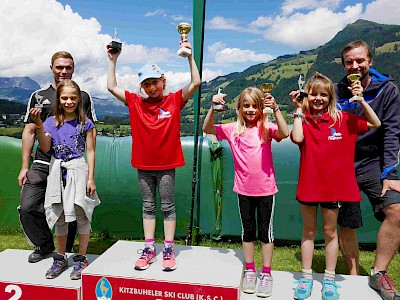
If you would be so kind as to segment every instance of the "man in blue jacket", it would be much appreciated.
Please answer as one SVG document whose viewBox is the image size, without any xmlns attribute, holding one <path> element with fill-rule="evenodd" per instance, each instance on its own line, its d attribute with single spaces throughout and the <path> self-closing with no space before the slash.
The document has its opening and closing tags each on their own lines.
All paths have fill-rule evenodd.
<svg viewBox="0 0 400 300">
<path fill-rule="evenodd" d="M 372 205 L 375 218 L 382 222 L 377 237 L 377 244 L 375 262 L 369 277 L 369 285 L 380 294 L 383 299 L 390 300 L 400 300 L 400 293 L 394 288 L 386 271 L 390 263 L 400 246 L 400 183 L 396 168 L 398 163 L 400 127 L 400 97 L 398 88 L 390 76 L 382 74 L 371 68 L 373 62 L 372 53 L 368 45 L 363 41 L 359 40 L 347 44 L 342 51 L 342 61 L 346 74 L 360 74 L 360 79 L 353 83 L 363 86 L 363 97 L 375 111 L 382 123 L 381 128 L 371 129 L 365 134 L 358 137 L 355 156 L 355 168 L 359 187 L 367 196 Z M 362 226 L 361 212 L 359 203 L 344 203 L 339 212 L 338 222 L 340 226 L 339 233 L 339 241 L 345 262 L 351 274 L 358 275 L 358 244 L 356 229 Z M 346 76 L 335 86 L 338 102 L 343 110 L 358 115 L 363 115 L 360 105 L 351 101 L 352 96 L 351 85 Z"/>
</svg>

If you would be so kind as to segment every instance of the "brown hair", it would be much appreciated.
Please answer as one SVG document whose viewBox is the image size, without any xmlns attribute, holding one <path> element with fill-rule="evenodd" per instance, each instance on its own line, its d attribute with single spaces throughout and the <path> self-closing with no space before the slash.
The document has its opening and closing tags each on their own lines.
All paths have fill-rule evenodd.
<svg viewBox="0 0 400 300">
<path fill-rule="evenodd" d="M 51 66 L 53 66 L 54 61 L 59 58 L 71 59 L 74 62 L 72 55 L 68 52 L 64 51 L 59 51 L 55 53 L 54 53 L 51 59 Z"/>
<path fill-rule="evenodd" d="M 61 126 L 64 124 L 65 118 L 65 113 L 63 108 L 61 105 L 60 97 L 63 90 L 66 87 L 74 88 L 76 90 L 78 98 L 78 106 L 76 111 L 77 115 L 78 122 L 82 125 L 84 124 L 86 120 L 86 116 L 83 109 L 83 105 L 82 100 L 81 91 L 79 87 L 75 81 L 68 79 L 66 80 L 62 81 L 57 85 L 56 94 L 56 98 L 54 104 L 54 113 L 55 125 L 57 126 Z"/>
<path fill-rule="evenodd" d="M 368 45 L 367 43 L 362 40 L 358 40 L 351 42 L 346 45 L 345 46 L 341 53 L 341 60 L 343 65 L 345 65 L 344 56 L 346 53 L 355 48 L 364 47 L 367 51 L 368 58 L 369 58 L 371 62 L 373 61 L 373 57 L 371 49 Z"/>
</svg>

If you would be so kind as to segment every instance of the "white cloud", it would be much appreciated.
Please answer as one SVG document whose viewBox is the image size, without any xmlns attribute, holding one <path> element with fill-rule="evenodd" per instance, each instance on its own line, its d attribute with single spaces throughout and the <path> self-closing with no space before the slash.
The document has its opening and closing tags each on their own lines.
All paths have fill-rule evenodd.
<svg viewBox="0 0 400 300">
<path fill-rule="evenodd" d="M 319 8 L 325 8 L 335 10 L 340 4 L 344 0 L 289 0 L 285 0 L 281 7 L 283 15 L 288 15 L 293 13 L 298 10 L 313 10 Z"/>
<path fill-rule="evenodd" d="M 236 20 L 234 19 L 225 18 L 220 16 L 216 16 L 218 17 L 215 17 L 209 21 L 206 22 L 206 27 L 207 29 L 224 30 L 231 30 L 236 31 L 241 30 L 241 27 L 239 27 Z"/>
<path fill-rule="evenodd" d="M 379 23 L 387 24 L 400 25 L 400 6 L 398 1 L 388 0 L 377 0 L 373 1 L 367 5 L 364 13 L 361 18 Z"/>
<path fill-rule="evenodd" d="M 0 51 L 0 77 L 29 76 L 43 86 L 53 82 L 52 74 L 49 67 L 52 54 L 57 51 L 64 50 L 70 52 L 73 56 L 76 64 L 74 78 L 81 87 L 93 96 L 110 96 L 106 88 L 106 79 L 108 60 L 106 53 L 106 44 L 113 40 L 112 36 L 101 33 L 101 25 L 95 18 L 85 19 L 71 9 L 69 5 L 64 6 L 54 0 L 35 0 L 34 5 L 27 5 L 27 0 L 3 0 L 1 4 L 0 15 L 1 24 L 0 33 L 2 40 Z M 173 63 L 177 58 L 174 48 L 172 52 L 166 48 L 153 48 L 142 45 L 136 45 L 123 43 L 123 50 L 118 60 L 117 71 L 118 84 L 127 89 L 136 88 L 137 80 L 137 70 L 132 68 L 131 64 L 137 64 L 142 65 L 149 62 L 164 63 Z M 177 83 L 179 76 L 174 79 Z"/>
<path fill-rule="evenodd" d="M 214 79 L 219 76 L 222 76 L 223 74 L 222 70 L 216 70 L 205 69 L 202 73 L 202 80 L 203 82 L 207 82 Z"/>
<path fill-rule="evenodd" d="M 267 27 L 273 24 L 274 21 L 272 17 L 259 16 L 256 21 L 251 22 L 249 26 L 251 27 L 258 28 L 262 28 Z"/>
<path fill-rule="evenodd" d="M 158 9 L 157 10 L 149 12 L 148 12 L 143 16 L 147 17 L 151 17 L 159 15 L 161 15 L 165 17 L 167 16 L 167 12 L 166 10 Z"/>
<path fill-rule="evenodd" d="M 264 62 L 269 61 L 274 58 L 272 55 L 266 54 L 256 54 L 254 51 L 250 50 L 244 50 L 237 48 L 226 48 L 224 49 L 216 52 L 215 55 L 215 62 L 218 64 L 230 63 L 245 62 Z"/>
<path fill-rule="evenodd" d="M 288 17 L 279 16 L 275 18 L 273 24 L 264 34 L 265 39 L 274 41 L 283 44 L 289 45 L 297 49 L 304 50 L 312 49 L 329 41 L 341 30 L 348 24 L 354 22 L 361 17 L 362 9 L 362 4 L 359 3 L 353 6 L 347 6 L 343 12 L 337 13 L 326 8 L 319 8 L 306 14 L 302 13 L 297 13 Z"/>
</svg>

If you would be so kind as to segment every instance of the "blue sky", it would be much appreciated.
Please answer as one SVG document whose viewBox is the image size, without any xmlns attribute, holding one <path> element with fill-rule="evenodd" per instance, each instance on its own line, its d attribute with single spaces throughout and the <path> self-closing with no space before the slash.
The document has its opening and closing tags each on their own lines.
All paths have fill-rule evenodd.
<svg viewBox="0 0 400 300">
<path fill-rule="evenodd" d="M 77 64 L 74 78 L 82 87 L 94 96 L 109 97 L 105 84 L 108 60 L 105 51 L 105 46 L 114 36 L 114 28 L 118 29 L 120 39 L 123 43 L 123 51 L 120 56 L 117 71 L 118 82 L 121 87 L 132 90 L 137 89 L 137 69 L 145 63 L 154 62 L 166 71 L 168 86 L 173 90 L 185 85 L 190 77 L 188 70 L 187 60 L 176 55 L 180 39 L 176 27 L 179 22 L 193 23 L 193 0 L 148 1 L 130 0 L 111 1 L 107 0 L 3 0 L 0 15 L 2 22 L 0 33 L 3 41 L 0 53 L 3 58 L 0 62 L 0 77 L 29 76 L 43 86 L 51 82 L 51 74 L 48 68 L 51 54 L 59 50 L 66 50 L 72 53 Z M 203 81 L 211 80 L 217 76 L 243 70 L 255 64 L 266 62 L 280 55 L 297 53 L 301 50 L 312 49 L 329 41 L 348 24 L 361 18 L 384 24 L 400 24 L 400 6 L 394 0 L 246 0 L 208 0 L 206 4 L 206 14 L 203 69 Z M 188 38 L 193 42 L 192 31 Z"/>
</svg>

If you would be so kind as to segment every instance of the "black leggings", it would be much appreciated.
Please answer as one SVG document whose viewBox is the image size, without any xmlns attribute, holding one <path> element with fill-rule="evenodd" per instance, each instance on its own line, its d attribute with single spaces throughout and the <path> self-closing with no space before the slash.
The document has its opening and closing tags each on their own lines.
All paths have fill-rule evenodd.
<svg viewBox="0 0 400 300">
<path fill-rule="evenodd" d="M 274 203 L 275 199 L 274 195 L 255 197 L 242 195 L 238 194 L 238 201 L 240 214 L 242 225 L 242 240 L 245 242 L 252 242 L 257 240 L 256 233 L 258 224 L 258 237 L 261 242 L 266 243 L 271 243 L 274 241 L 273 228 L 273 223 Z M 256 209 L 257 211 L 257 221 L 256 218 Z"/>
</svg>

